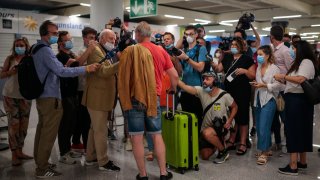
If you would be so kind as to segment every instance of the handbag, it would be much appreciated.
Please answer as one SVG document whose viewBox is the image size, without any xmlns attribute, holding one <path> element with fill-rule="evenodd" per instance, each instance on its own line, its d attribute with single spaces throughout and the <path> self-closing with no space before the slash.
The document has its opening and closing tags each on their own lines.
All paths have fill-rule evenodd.
<svg viewBox="0 0 320 180">
<path fill-rule="evenodd" d="M 315 105 L 316 104 L 320 103 L 320 76 L 317 76 L 313 79 L 305 80 L 302 84 L 301 82 L 301 87 L 302 87 L 307 98 L 309 102 Z"/>
<path fill-rule="evenodd" d="M 284 110 L 285 106 L 285 102 L 281 94 L 279 93 L 276 99 L 276 102 L 277 110 L 281 112 L 282 111 Z"/>
</svg>

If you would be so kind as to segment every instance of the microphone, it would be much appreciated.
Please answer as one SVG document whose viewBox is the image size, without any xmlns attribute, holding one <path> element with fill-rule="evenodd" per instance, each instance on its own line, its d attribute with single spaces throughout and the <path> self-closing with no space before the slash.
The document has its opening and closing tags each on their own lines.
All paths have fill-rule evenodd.
<svg viewBox="0 0 320 180">
<path fill-rule="evenodd" d="M 115 48 L 113 49 L 107 53 L 105 57 L 98 62 L 100 64 L 101 64 L 108 59 L 112 59 L 116 54 L 119 50 L 118 48 Z"/>
</svg>

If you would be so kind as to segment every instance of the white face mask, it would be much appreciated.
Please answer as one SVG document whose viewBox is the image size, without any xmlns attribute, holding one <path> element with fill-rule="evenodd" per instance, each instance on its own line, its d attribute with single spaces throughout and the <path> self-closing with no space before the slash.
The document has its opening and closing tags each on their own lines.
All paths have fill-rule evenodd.
<svg viewBox="0 0 320 180">
<path fill-rule="evenodd" d="M 221 53 L 216 53 L 216 57 L 219 58 L 221 55 Z"/>
<path fill-rule="evenodd" d="M 108 51 L 112 51 L 110 50 L 114 49 L 114 44 L 110 43 L 111 42 L 107 42 L 103 45 L 105 49 L 106 48 Z"/>
<path fill-rule="evenodd" d="M 193 43 L 194 42 L 194 38 L 190 36 L 186 36 L 188 37 L 186 39 L 189 44 Z"/>
</svg>

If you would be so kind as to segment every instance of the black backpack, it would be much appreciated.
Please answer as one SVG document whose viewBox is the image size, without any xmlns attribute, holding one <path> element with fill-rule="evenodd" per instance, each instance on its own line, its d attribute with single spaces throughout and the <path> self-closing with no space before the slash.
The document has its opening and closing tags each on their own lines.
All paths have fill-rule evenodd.
<svg viewBox="0 0 320 180">
<path fill-rule="evenodd" d="M 30 100 L 38 98 L 43 92 L 44 91 L 44 87 L 48 74 L 47 74 L 43 83 L 39 80 L 36 69 L 35 70 L 34 60 L 32 56 L 34 54 L 43 47 L 48 46 L 44 44 L 41 44 L 37 45 L 33 45 L 30 49 L 29 54 L 22 58 L 18 66 L 18 76 L 19 90 L 21 94 L 25 99 Z"/>
</svg>

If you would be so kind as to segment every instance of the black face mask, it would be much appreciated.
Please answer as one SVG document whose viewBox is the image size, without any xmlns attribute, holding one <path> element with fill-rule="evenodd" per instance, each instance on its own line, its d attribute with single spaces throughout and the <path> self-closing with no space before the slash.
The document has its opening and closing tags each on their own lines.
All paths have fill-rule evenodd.
<svg viewBox="0 0 320 180">
<path fill-rule="evenodd" d="M 284 45 L 288 47 L 289 49 L 290 47 L 290 43 L 288 42 L 284 42 Z"/>
</svg>

